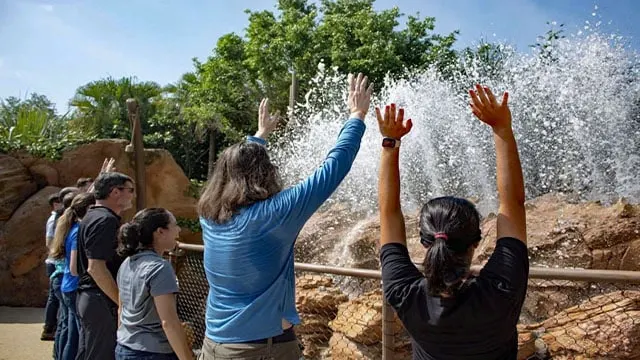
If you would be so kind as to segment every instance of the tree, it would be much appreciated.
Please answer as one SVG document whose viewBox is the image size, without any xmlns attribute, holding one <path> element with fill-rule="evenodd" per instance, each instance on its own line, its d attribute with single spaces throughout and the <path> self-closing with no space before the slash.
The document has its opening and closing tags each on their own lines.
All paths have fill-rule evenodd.
<svg viewBox="0 0 640 360">
<path fill-rule="evenodd" d="M 537 42 L 534 44 L 528 46 L 535 49 L 538 51 L 541 58 L 546 61 L 552 62 L 556 60 L 554 53 L 555 48 L 557 43 L 559 39 L 565 38 L 564 31 L 564 24 L 559 25 L 558 29 L 553 28 L 557 23 L 547 21 L 546 24 L 551 28 L 543 35 L 537 37 Z"/>
<path fill-rule="evenodd" d="M 402 14 L 397 7 L 377 12 L 373 7 L 374 0 L 322 0 L 319 9 L 305 0 L 279 0 L 277 6 L 278 16 L 269 11 L 249 12 L 249 21 L 246 34 L 247 41 L 246 63 L 252 74 L 259 82 L 277 109 L 284 110 L 288 102 L 291 73 L 295 72 L 300 84 L 300 93 L 306 92 L 310 86 L 309 81 L 316 75 L 318 63 L 323 62 L 325 66 L 336 67 L 341 73 L 355 72 L 365 72 L 374 83 L 381 83 L 387 73 L 397 77 L 408 70 L 436 65 L 445 67 L 456 60 L 456 53 L 452 48 L 457 32 L 443 36 L 431 33 L 435 26 L 435 19 L 431 17 L 408 16 L 404 30 L 398 30 Z"/>
<path fill-rule="evenodd" d="M 187 120 L 197 124 L 208 133 L 209 145 L 208 175 L 212 174 L 217 156 L 218 148 L 218 138 L 221 133 L 227 141 L 239 140 L 241 136 L 255 128 L 257 109 L 256 100 L 259 96 L 256 89 L 257 85 L 252 79 L 248 70 L 244 63 L 245 57 L 245 41 L 236 34 L 226 34 L 219 39 L 213 54 L 203 63 L 194 59 L 195 72 L 185 82 L 185 89 L 189 94 L 185 102 L 184 115 Z"/>
<path fill-rule="evenodd" d="M 175 84 L 166 86 L 162 95 L 154 99 L 155 113 L 148 121 L 144 134 L 145 147 L 163 148 L 169 151 L 188 177 L 192 179 L 205 179 L 207 174 L 207 164 L 203 161 L 207 154 L 208 147 L 206 142 L 202 141 L 197 123 L 186 118 L 185 113 L 189 94 L 187 88 L 190 80 L 194 77 L 194 73 L 187 73 Z"/>
<path fill-rule="evenodd" d="M 108 78 L 91 82 L 80 87 L 76 90 L 76 94 L 69 104 L 75 108 L 73 122 L 86 131 L 99 137 L 112 138 L 130 138 L 131 132 L 127 111 L 126 101 L 129 97 L 137 99 L 140 109 L 141 122 L 144 131 L 146 122 L 154 113 L 153 99 L 163 93 L 160 85 L 154 82 L 138 82 L 135 77 L 125 77 L 118 79 Z"/>
</svg>

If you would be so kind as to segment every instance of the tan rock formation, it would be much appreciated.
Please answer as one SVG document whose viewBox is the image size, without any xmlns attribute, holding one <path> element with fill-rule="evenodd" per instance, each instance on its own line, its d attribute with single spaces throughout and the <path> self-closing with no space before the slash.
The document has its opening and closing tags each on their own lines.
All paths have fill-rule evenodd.
<svg viewBox="0 0 640 360">
<path fill-rule="evenodd" d="M 636 359 L 640 353 L 640 291 L 618 291 L 594 297 L 578 305 L 565 310 L 545 321 L 541 324 L 529 326 L 530 330 L 539 326 L 545 331 L 541 337 L 554 359 L 564 357 L 568 359 Z"/>
<path fill-rule="evenodd" d="M 8 220 L 13 212 L 31 195 L 37 191 L 37 184 L 27 169 L 23 166 L 21 162 L 11 156 L 5 155 L 0 155 L 0 221 Z"/>
<path fill-rule="evenodd" d="M 29 167 L 29 171 L 36 181 L 40 187 L 49 186 L 60 186 L 59 178 L 58 170 L 47 164 L 41 163 Z"/>
<path fill-rule="evenodd" d="M 46 221 L 50 214 L 48 199 L 50 195 L 59 191 L 58 187 L 47 187 L 42 189 L 23 203 L 19 207 L 5 224 L 0 235 L 0 287 L 6 291 L 0 291 L 0 304 L 14 306 L 43 306 L 45 301 L 48 287 L 48 280 L 45 272 L 44 261 L 47 252 L 45 244 L 45 229 Z"/>
<path fill-rule="evenodd" d="M 328 323 L 335 317 L 339 304 L 348 300 L 348 297 L 336 288 L 331 277 L 325 276 L 305 274 L 296 278 L 296 305 L 301 318 L 301 324 L 296 327 L 296 333 L 305 347 L 303 352 L 306 359 L 316 359 L 327 345 L 333 333 Z"/>
<path fill-rule="evenodd" d="M 302 285 L 296 285 L 296 304 L 297 310 L 301 313 L 316 314 L 320 314 L 330 318 L 334 318 L 338 310 L 338 305 L 344 302 L 348 301 L 348 297 L 339 289 L 332 286 L 333 282 L 329 282 L 330 285 L 320 285 L 328 282 L 331 278 L 325 278 L 313 277 L 307 281 L 304 280 L 297 282 Z M 313 287 L 314 282 L 317 287 Z"/>
<path fill-rule="evenodd" d="M 335 332 L 339 332 L 359 344 L 370 345 L 376 344 L 382 340 L 382 310 L 383 298 L 381 290 L 375 290 L 355 299 L 339 305 L 336 318 L 328 324 Z M 394 334 L 399 334 L 404 329 L 401 323 L 393 311 L 395 321 L 393 331 Z"/>
</svg>

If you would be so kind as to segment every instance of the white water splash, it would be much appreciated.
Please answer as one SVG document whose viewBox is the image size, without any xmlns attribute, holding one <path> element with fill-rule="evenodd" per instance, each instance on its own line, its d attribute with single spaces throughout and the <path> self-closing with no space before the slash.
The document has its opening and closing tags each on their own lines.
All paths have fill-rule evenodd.
<svg viewBox="0 0 640 360">
<path fill-rule="evenodd" d="M 496 205 L 495 158 L 490 129 L 474 118 L 469 110 L 466 90 L 477 81 L 490 86 L 496 94 L 508 91 L 525 179 L 528 198 L 555 191 L 577 194 L 580 198 L 609 201 L 623 196 L 635 202 L 640 200 L 640 118 L 640 62 L 637 54 L 625 49 L 620 38 L 595 33 L 584 35 L 573 35 L 557 42 L 556 61 L 548 64 L 535 54 L 519 54 L 504 46 L 507 57 L 502 68 L 494 70 L 489 77 L 477 62 L 469 62 L 454 80 L 444 80 L 435 68 L 412 74 L 407 80 L 388 79 L 383 87 L 377 86 L 377 96 L 366 119 L 367 128 L 359 153 L 351 171 L 331 200 L 350 204 L 354 210 L 375 212 L 380 148 L 381 139 L 373 113 L 373 106 L 394 102 L 405 108 L 407 116 L 413 119 L 414 129 L 403 141 L 401 155 L 402 199 L 404 207 L 415 208 L 434 196 L 453 195 L 477 199 L 481 213 L 493 211 Z M 286 183 L 294 183 L 309 175 L 322 161 L 328 150 L 332 147 L 345 120 L 346 77 L 320 66 L 313 88 L 296 110 L 297 120 L 289 123 L 289 128 L 279 142 L 281 146 L 273 151 Z"/>
</svg>

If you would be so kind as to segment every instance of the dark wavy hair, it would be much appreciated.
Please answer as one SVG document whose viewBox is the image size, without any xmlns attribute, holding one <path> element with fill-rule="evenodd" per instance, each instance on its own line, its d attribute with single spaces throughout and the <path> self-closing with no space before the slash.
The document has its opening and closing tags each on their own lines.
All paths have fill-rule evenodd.
<svg viewBox="0 0 640 360">
<path fill-rule="evenodd" d="M 420 218 L 420 233 L 421 243 L 428 249 L 424 261 L 424 274 L 427 279 L 430 293 L 437 296 L 442 294 L 455 295 L 456 291 L 468 272 L 470 267 L 472 254 L 468 249 L 478 244 L 481 238 L 480 216 L 474 205 L 466 199 L 451 197 L 439 197 L 431 200 L 422 207 Z"/>
<path fill-rule="evenodd" d="M 220 223 L 226 222 L 242 208 L 268 198 L 282 190 L 282 183 L 276 166 L 271 162 L 265 146 L 254 142 L 246 141 L 231 146 L 224 151 L 218 159 L 213 173 L 202 193 L 197 206 L 198 212 L 201 217 Z"/>
<path fill-rule="evenodd" d="M 120 227 L 118 236 L 120 244 L 118 251 L 119 255 L 123 257 L 127 257 L 132 255 L 143 249 L 150 249 L 153 247 L 154 233 L 158 228 L 168 228 L 171 222 L 171 217 L 168 211 L 163 208 L 147 208 L 138 212 L 133 219 Z"/>
</svg>

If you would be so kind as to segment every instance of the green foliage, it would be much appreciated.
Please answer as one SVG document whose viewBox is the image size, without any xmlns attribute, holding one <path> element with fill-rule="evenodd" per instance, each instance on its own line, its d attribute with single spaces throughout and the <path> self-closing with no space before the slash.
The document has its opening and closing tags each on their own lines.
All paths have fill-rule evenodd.
<svg viewBox="0 0 640 360">
<path fill-rule="evenodd" d="M 197 199 L 200 197 L 201 192 L 203 188 L 206 184 L 206 182 L 201 180 L 195 179 L 190 179 L 190 184 L 188 194 L 193 197 Z"/>
<path fill-rule="evenodd" d="M 91 82 L 82 86 L 76 90 L 76 94 L 69 104 L 75 108 L 73 123 L 87 133 L 93 134 L 101 138 L 119 138 L 130 139 L 131 135 L 126 103 L 126 99 L 133 98 L 137 99 L 140 109 L 140 114 L 142 121 L 142 129 L 146 128 L 146 120 L 152 117 L 155 111 L 154 99 L 162 93 L 162 88 L 156 82 L 138 82 L 135 77 L 126 77 L 119 79 L 107 78 Z"/>
<path fill-rule="evenodd" d="M 201 232 L 202 230 L 198 219 L 192 219 L 180 217 L 176 218 L 177 225 L 184 229 L 187 229 L 192 232 L 195 233 Z"/>
<path fill-rule="evenodd" d="M 528 45 L 535 49 L 539 52 L 540 57 L 543 61 L 554 62 L 556 59 L 554 54 L 554 50 L 556 45 L 559 40 L 565 38 L 564 31 L 564 24 L 560 24 L 557 30 L 554 26 L 557 24 L 554 22 L 552 23 L 547 21 L 546 24 L 551 28 L 542 36 L 538 36 L 536 44 Z"/>
<path fill-rule="evenodd" d="M 94 138 L 70 127 L 66 118 L 57 116 L 52 103 L 44 95 L 32 94 L 29 99 L 23 100 L 12 97 L 0 101 L 0 151 L 7 152 L 25 150 L 35 156 L 58 160 L 65 149 L 94 140 Z"/>
<path fill-rule="evenodd" d="M 277 6 L 279 13 L 276 17 L 271 11 L 249 12 L 249 23 L 246 34 L 247 42 L 245 63 L 262 86 L 264 93 L 271 98 L 277 109 L 285 110 L 288 104 L 291 72 L 295 72 L 300 84 L 300 94 L 308 90 L 309 80 L 315 76 L 318 64 L 322 62 L 328 67 L 337 67 L 340 72 L 365 72 L 374 83 L 381 83 L 386 75 L 403 75 L 407 69 L 424 68 L 434 64 L 444 67 L 456 60 L 456 53 L 452 48 L 457 31 L 444 36 L 431 33 L 435 26 L 435 19 L 431 17 L 420 18 L 418 14 L 407 18 L 405 30 L 397 30 L 403 15 L 397 7 L 386 10 L 376 11 L 373 7 L 374 0 L 322 0 L 319 8 L 305 0 L 279 0 Z"/>
</svg>

